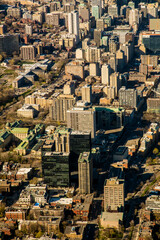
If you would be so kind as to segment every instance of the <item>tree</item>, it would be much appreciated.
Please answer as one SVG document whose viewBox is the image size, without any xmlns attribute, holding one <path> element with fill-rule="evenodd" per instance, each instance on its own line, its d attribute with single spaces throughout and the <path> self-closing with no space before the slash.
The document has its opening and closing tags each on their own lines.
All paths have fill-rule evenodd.
<svg viewBox="0 0 160 240">
<path fill-rule="evenodd" d="M 43 232 L 39 231 L 35 236 L 36 238 L 40 238 L 43 234 Z"/>
<path fill-rule="evenodd" d="M 157 155 L 159 152 L 158 148 L 154 148 L 153 153 L 155 155 Z"/>
</svg>

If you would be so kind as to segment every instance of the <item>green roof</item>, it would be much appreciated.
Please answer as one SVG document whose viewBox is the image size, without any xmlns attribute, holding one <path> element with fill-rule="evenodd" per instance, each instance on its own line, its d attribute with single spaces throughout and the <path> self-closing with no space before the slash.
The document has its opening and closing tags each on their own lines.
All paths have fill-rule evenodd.
<svg viewBox="0 0 160 240">
<path fill-rule="evenodd" d="M 55 133 L 66 134 L 70 132 L 69 128 L 68 128 L 64 126 L 60 126 L 56 128 Z"/>
<path fill-rule="evenodd" d="M 19 133 L 20 134 L 28 134 L 29 130 L 29 128 L 14 128 L 10 131 L 14 134 L 18 133 L 17 134 Z"/>
</svg>

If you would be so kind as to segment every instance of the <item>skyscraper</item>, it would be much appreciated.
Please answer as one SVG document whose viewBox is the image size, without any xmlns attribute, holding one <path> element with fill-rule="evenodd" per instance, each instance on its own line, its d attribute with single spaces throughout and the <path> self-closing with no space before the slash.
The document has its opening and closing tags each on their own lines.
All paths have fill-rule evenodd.
<svg viewBox="0 0 160 240">
<path fill-rule="evenodd" d="M 68 14 L 68 25 L 69 33 L 72 34 L 76 34 L 74 35 L 79 36 L 79 15 L 78 11 L 72 11 L 72 12 Z"/>
<path fill-rule="evenodd" d="M 78 161 L 78 170 L 79 188 L 79 192 L 82 194 L 87 194 L 91 193 L 92 189 L 93 173 L 93 166 L 92 159 L 90 153 L 91 152 L 84 152 L 80 154 Z"/>
<path fill-rule="evenodd" d="M 124 106 L 129 107 L 137 108 L 137 90 L 135 89 L 126 89 L 126 87 L 122 86 L 124 87 L 120 88 L 119 93 L 119 102 L 120 106 Z"/>
<path fill-rule="evenodd" d="M 27 25 L 26 23 L 25 28 L 25 33 L 28 35 L 32 35 L 32 30 L 33 32 L 32 25 Z"/>
<path fill-rule="evenodd" d="M 103 64 L 102 67 L 101 76 L 101 80 L 102 84 L 109 85 L 110 85 L 110 66 L 106 64 Z"/>
<path fill-rule="evenodd" d="M 90 85 L 86 85 L 82 87 L 82 100 L 87 102 L 90 103 L 92 102 L 92 86 Z"/>
</svg>

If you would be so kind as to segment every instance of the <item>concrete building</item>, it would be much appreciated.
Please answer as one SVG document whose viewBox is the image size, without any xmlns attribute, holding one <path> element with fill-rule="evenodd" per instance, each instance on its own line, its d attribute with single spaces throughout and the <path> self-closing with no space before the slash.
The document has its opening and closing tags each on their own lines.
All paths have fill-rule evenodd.
<svg viewBox="0 0 160 240">
<path fill-rule="evenodd" d="M 113 73 L 110 75 L 110 85 L 111 87 L 115 87 L 116 97 L 118 95 L 118 91 L 120 87 L 120 84 L 119 73 L 115 73 L 117 72 Z"/>
<path fill-rule="evenodd" d="M 36 48 L 32 45 L 25 45 L 27 46 L 23 46 L 20 48 L 21 54 L 21 58 L 24 60 L 34 60 L 36 56 Z"/>
<path fill-rule="evenodd" d="M 85 22 L 89 21 L 89 10 L 85 5 L 81 5 L 80 3 L 79 8 L 79 14 L 80 20 L 81 18 L 83 22 Z"/>
<path fill-rule="evenodd" d="M 100 61 L 101 53 L 100 49 L 96 47 L 88 47 L 85 52 L 85 57 L 87 62 L 99 62 Z"/>
<path fill-rule="evenodd" d="M 149 19 L 149 29 L 150 31 L 154 30 L 155 32 L 155 30 L 159 31 L 160 29 L 160 19 Z"/>
<path fill-rule="evenodd" d="M 65 74 L 70 74 L 74 75 L 75 78 L 79 80 L 83 80 L 84 78 L 84 67 L 83 63 L 82 63 L 79 61 L 72 61 L 65 65 Z"/>
<path fill-rule="evenodd" d="M 99 69 L 100 71 L 99 66 L 99 64 L 97 63 L 90 63 L 89 66 L 89 75 L 95 77 L 95 76 L 99 76 L 99 71 L 100 73 Z"/>
<path fill-rule="evenodd" d="M 25 33 L 28 35 L 32 35 L 33 31 L 32 25 L 27 25 L 26 23 L 25 28 Z"/>
<path fill-rule="evenodd" d="M 118 7 L 115 3 L 114 5 L 109 5 L 108 8 L 108 15 L 112 16 L 113 17 L 119 16 L 118 15 Z"/>
<path fill-rule="evenodd" d="M 119 40 L 118 36 L 114 35 L 112 35 L 109 39 L 109 51 L 112 53 L 116 53 L 117 49 L 118 51 L 119 45 Z"/>
<path fill-rule="evenodd" d="M 102 35 L 102 31 L 98 29 L 94 29 L 94 42 L 95 42 L 97 47 L 100 47 L 100 44 Z"/>
<path fill-rule="evenodd" d="M 75 34 L 78 38 L 79 36 L 79 15 L 78 11 L 74 11 L 68 14 L 68 25 L 69 33 L 71 34 Z"/>
<path fill-rule="evenodd" d="M 7 29 L 6 25 L 2 24 L 0 26 L 0 35 L 1 35 L 5 34 Z"/>
<path fill-rule="evenodd" d="M 92 15 L 95 19 L 95 20 L 100 18 L 101 14 L 100 13 L 100 7 L 98 6 L 92 6 Z"/>
<path fill-rule="evenodd" d="M 61 127 L 57 127 L 53 134 L 55 143 L 55 151 L 58 152 L 66 153 L 70 153 L 70 130 L 68 128 L 64 127 L 63 127 L 59 126 Z"/>
<path fill-rule="evenodd" d="M 120 106 L 127 107 L 135 108 L 136 110 L 138 102 L 137 101 L 137 90 L 135 89 L 125 89 L 127 88 L 123 86 L 123 87 L 120 88 L 119 93 L 119 102 Z"/>
<path fill-rule="evenodd" d="M 60 16 L 60 14 L 56 12 L 52 13 L 50 13 L 46 14 L 46 23 L 51 26 L 59 26 Z"/>
<path fill-rule="evenodd" d="M 82 101 L 90 103 L 92 102 L 92 86 L 90 85 L 86 85 L 82 87 Z"/>
<path fill-rule="evenodd" d="M 149 19 L 152 18 L 157 18 L 158 16 L 158 2 L 155 3 L 147 4 L 147 16 Z"/>
<path fill-rule="evenodd" d="M 73 81 L 69 81 L 71 82 L 68 82 L 64 85 L 63 90 L 63 94 L 66 95 L 74 95 L 75 93 L 75 83 Z"/>
<path fill-rule="evenodd" d="M 124 207 L 124 180 L 119 179 L 116 177 L 114 178 L 106 179 L 104 186 L 104 211 L 122 211 Z"/>
<path fill-rule="evenodd" d="M 73 95 L 68 95 L 70 94 L 64 95 L 66 94 L 62 94 L 60 95 L 56 98 L 53 99 L 53 102 L 50 108 L 50 117 L 52 120 L 59 121 L 67 121 L 67 110 L 71 109 L 74 105 L 76 102 L 76 97 Z"/>
<path fill-rule="evenodd" d="M 36 104 L 28 105 L 24 104 L 21 108 L 17 110 L 17 115 L 20 117 L 28 118 L 32 118 L 32 119 L 36 117 L 38 115 L 40 108 L 40 106 Z"/>
<path fill-rule="evenodd" d="M 79 193 L 84 194 L 90 194 L 92 191 L 93 173 L 93 165 L 91 156 L 90 152 L 84 152 L 80 154 L 78 161 L 78 170 L 79 188 Z"/>
<path fill-rule="evenodd" d="M 110 84 L 110 65 L 104 64 L 102 65 L 101 74 L 101 80 L 102 84 L 104 84 L 109 86 Z"/>
<path fill-rule="evenodd" d="M 134 23 L 139 24 L 139 13 L 138 9 L 132 9 L 131 11 L 130 9 L 129 16 L 129 25 L 132 26 L 133 26 Z"/>
<path fill-rule="evenodd" d="M 92 139 L 93 138 L 95 137 L 96 129 L 96 117 L 95 112 L 92 108 L 91 109 L 89 104 L 88 106 L 88 103 L 82 101 L 78 101 L 76 106 L 75 106 L 71 109 L 67 111 L 67 126 L 68 128 L 72 128 L 74 130 L 91 132 Z"/>
<path fill-rule="evenodd" d="M 19 8 L 15 7 L 8 7 L 7 12 L 7 16 L 11 16 L 17 18 L 21 18 L 22 12 L 23 11 Z"/>
<path fill-rule="evenodd" d="M 117 63 L 116 54 L 112 53 L 114 54 L 110 54 L 109 58 L 108 63 L 110 66 L 110 73 L 118 72 L 117 71 Z"/>
</svg>

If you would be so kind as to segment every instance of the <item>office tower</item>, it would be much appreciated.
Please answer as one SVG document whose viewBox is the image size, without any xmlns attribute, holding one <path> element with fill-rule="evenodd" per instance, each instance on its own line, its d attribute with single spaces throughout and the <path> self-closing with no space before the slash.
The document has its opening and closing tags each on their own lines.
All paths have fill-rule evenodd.
<svg viewBox="0 0 160 240">
<path fill-rule="evenodd" d="M 72 108 L 73 106 L 76 102 L 76 97 L 73 95 L 68 95 L 60 94 L 60 95 L 56 97 L 53 99 L 53 103 L 51 107 L 50 108 L 50 117 L 52 120 L 59 121 L 66 121 L 67 119 L 67 110 Z"/>
<path fill-rule="evenodd" d="M 142 42 L 144 45 L 147 51 L 151 52 L 155 54 L 157 53 L 157 55 L 160 51 L 160 35 L 157 31 L 156 33 L 154 32 L 148 32 L 146 33 L 142 33 Z"/>
<path fill-rule="evenodd" d="M 117 63 L 116 54 L 112 53 L 114 54 L 110 54 L 109 58 L 108 63 L 110 66 L 110 73 L 117 72 Z"/>
<path fill-rule="evenodd" d="M 101 53 L 100 49 L 96 47 L 88 47 L 86 50 L 86 54 L 85 55 L 87 63 L 88 62 L 99 62 L 100 61 Z"/>
<path fill-rule="evenodd" d="M 74 35 L 79 36 L 79 15 L 78 11 L 74 11 L 68 14 L 68 23 L 69 33 L 72 34 L 76 34 Z"/>
<path fill-rule="evenodd" d="M 26 45 L 28 46 L 23 46 L 20 48 L 21 54 L 21 58 L 24 60 L 31 60 L 35 59 L 36 55 L 36 50 L 34 46 L 32 45 Z"/>
<path fill-rule="evenodd" d="M 25 33 L 28 35 L 32 35 L 33 31 L 32 25 L 27 25 L 26 23 L 25 28 Z"/>
<path fill-rule="evenodd" d="M 102 31 L 100 30 L 94 29 L 94 40 L 98 48 L 99 46 L 100 48 L 100 44 L 102 35 Z"/>
<path fill-rule="evenodd" d="M 63 94 L 66 95 L 74 95 L 75 93 L 75 83 L 73 81 L 69 81 L 71 82 L 68 82 L 64 85 L 63 90 Z"/>
<path fill-rule="evenodd" d="M 57 127 L 53 134 L 55 143 L 55 151 L 58 152 L 66 153 L 70 153 L 70 130 L 64 126 L 59 126 L 61 127 Z"/>
<path fill-rule="evenodd" d="M 79 5 L 79 14 L 80 20 L 81 18 L 83 22 L 85 22 L 89 21 L 89 10 L 86 6 L 82 5 Z"/>
<path fill-rule="evenodd" d="M 71 154 L 73 154 L 77 156 L 79 156 L 80 153 L 85 152 L 91 152 L 91 133 L 87 131 L 83 132 L 85 131 L 76 131 L 72 130 L 70 134 L 70 150 Z"/>
<path fill-rule="evenodd" d="M 7 34 L 3 35 L 0 35 L 0 53 L 4 52 L 8 55 L 10 55 L 14 52 L 18 52 L 19 50 L 19 34 Z"/>
<path fill-rule="evenodd" d="M 110 66 L 108 64 L 104 64 L 102 65 L 101 76 L 101 80 L 102 84 L 109 85 L 110 85 Z"/>
<path fill-rule="evenodd" d="M 106 49 L 107 52 L 108 50 L 108 36 L 102 36 L 101 40 L 100 45 L 101 46 Z"/>
<path fill-rule="evenodd" d="M 150 4 L 147 4 L 147 16 L 149 19 L 152 18 L 157 18 L 158 16 L 158 2 Z"/>
<path fill-rule="evenodd" d="M 96 117 L 95 112 L 88 104 L 88 103 L 82 101 L 78 101 L 76 106 L 71 109 L 67 111 L 67 126 L 68 128 L 72 128 L 74 130 L 91 132 L 91 137 L 93 138 L 95 137 L 96 129 Z"/>
<path fill-rule="evenodd" d="M 59 13 L 53 12 L 55 13 L 50 13 L 46 14 L 46 22 L 47 24 L 53 26 L 51 25 L 55 26 L 59 26 L 60 17 Z"/>
<path fill-rule="evenodd" d="M 120 87 L 119 73 L 115 72 L 111 74 L 110 77 L 110 85 L 111 87 L 115 87 L 116 97 L 118 95 L 118 91 Z"/>
<path fill-rule="evenodd" d="M 116 177 L 114 178 L 106 179 L 104 186 L 104 211 L 122 211 L 124 206 L 124 180 L 119 179 Z"/>
<path fill-rule="evenodd" d="M 131 9 L 129 13 L 129 22 L 130 26 L 133 26 L 134 23 L 139 24 L 139 13 L 138 9 Z"/>
<path fill-rule="evenodd" d="M 114 5 L 109 5 L 108 8 L 108 15 L 112 16 L 113 17 L 118 16 L 118 7 L 115 3 Z"/>
<path fill-rule="evenodd" d="M 6 25 L 2 24 L 1 26 L 0 24 L 0 35 L 2 35 L 6 33 L 7 29 Z"/>
<path fill-rule="evenodd" d="M 78 170 L 79 188 L 79 193 L 83 194 L 87 194 L 91 193 L 92 189 L 93 173 L 93 165 L 91 156 L 90 152 L 84 152 L 80 154 L 78 161 Z"/>
<path fill-rule="evenodd" d="M 137 90 L 135 89 L 126 89 L 126 87 L 124 86 L 120 88 L 119 91 L 119 102 L 120 106 L 135 108 L 137 108 Z"/>
<path fill-rule="evenodd" d="M 92 86 L 90 85 L 86 85 L 82 87 L 82 100 L 85 102 L 91 103 L 92 101 Z"/>
<path fill-rule="evenodd" d="M 69 159 L 69 153 L 50 152 L 48 152 L 42 151 L 42 171 L 44 179 L 44 183 L 52 187 L 69 187 L 70 182 L 70 178 Z"/>
<path fill-rule="evenodd" d="M 99 64 L 97 63 L 90 63 L 89 66 L 89 75 L 95 77 L 95 76 L 99 76 Z"/>
<path fill-rule="evenodd" d="M 118 51 L 119 45 L 119 40 L 118 36 L 113 35 L 113 37 L 112 35 L 109 39 L 109 51 L 112 53 L 116 53 L 117 49 Z"/>
</svg>

